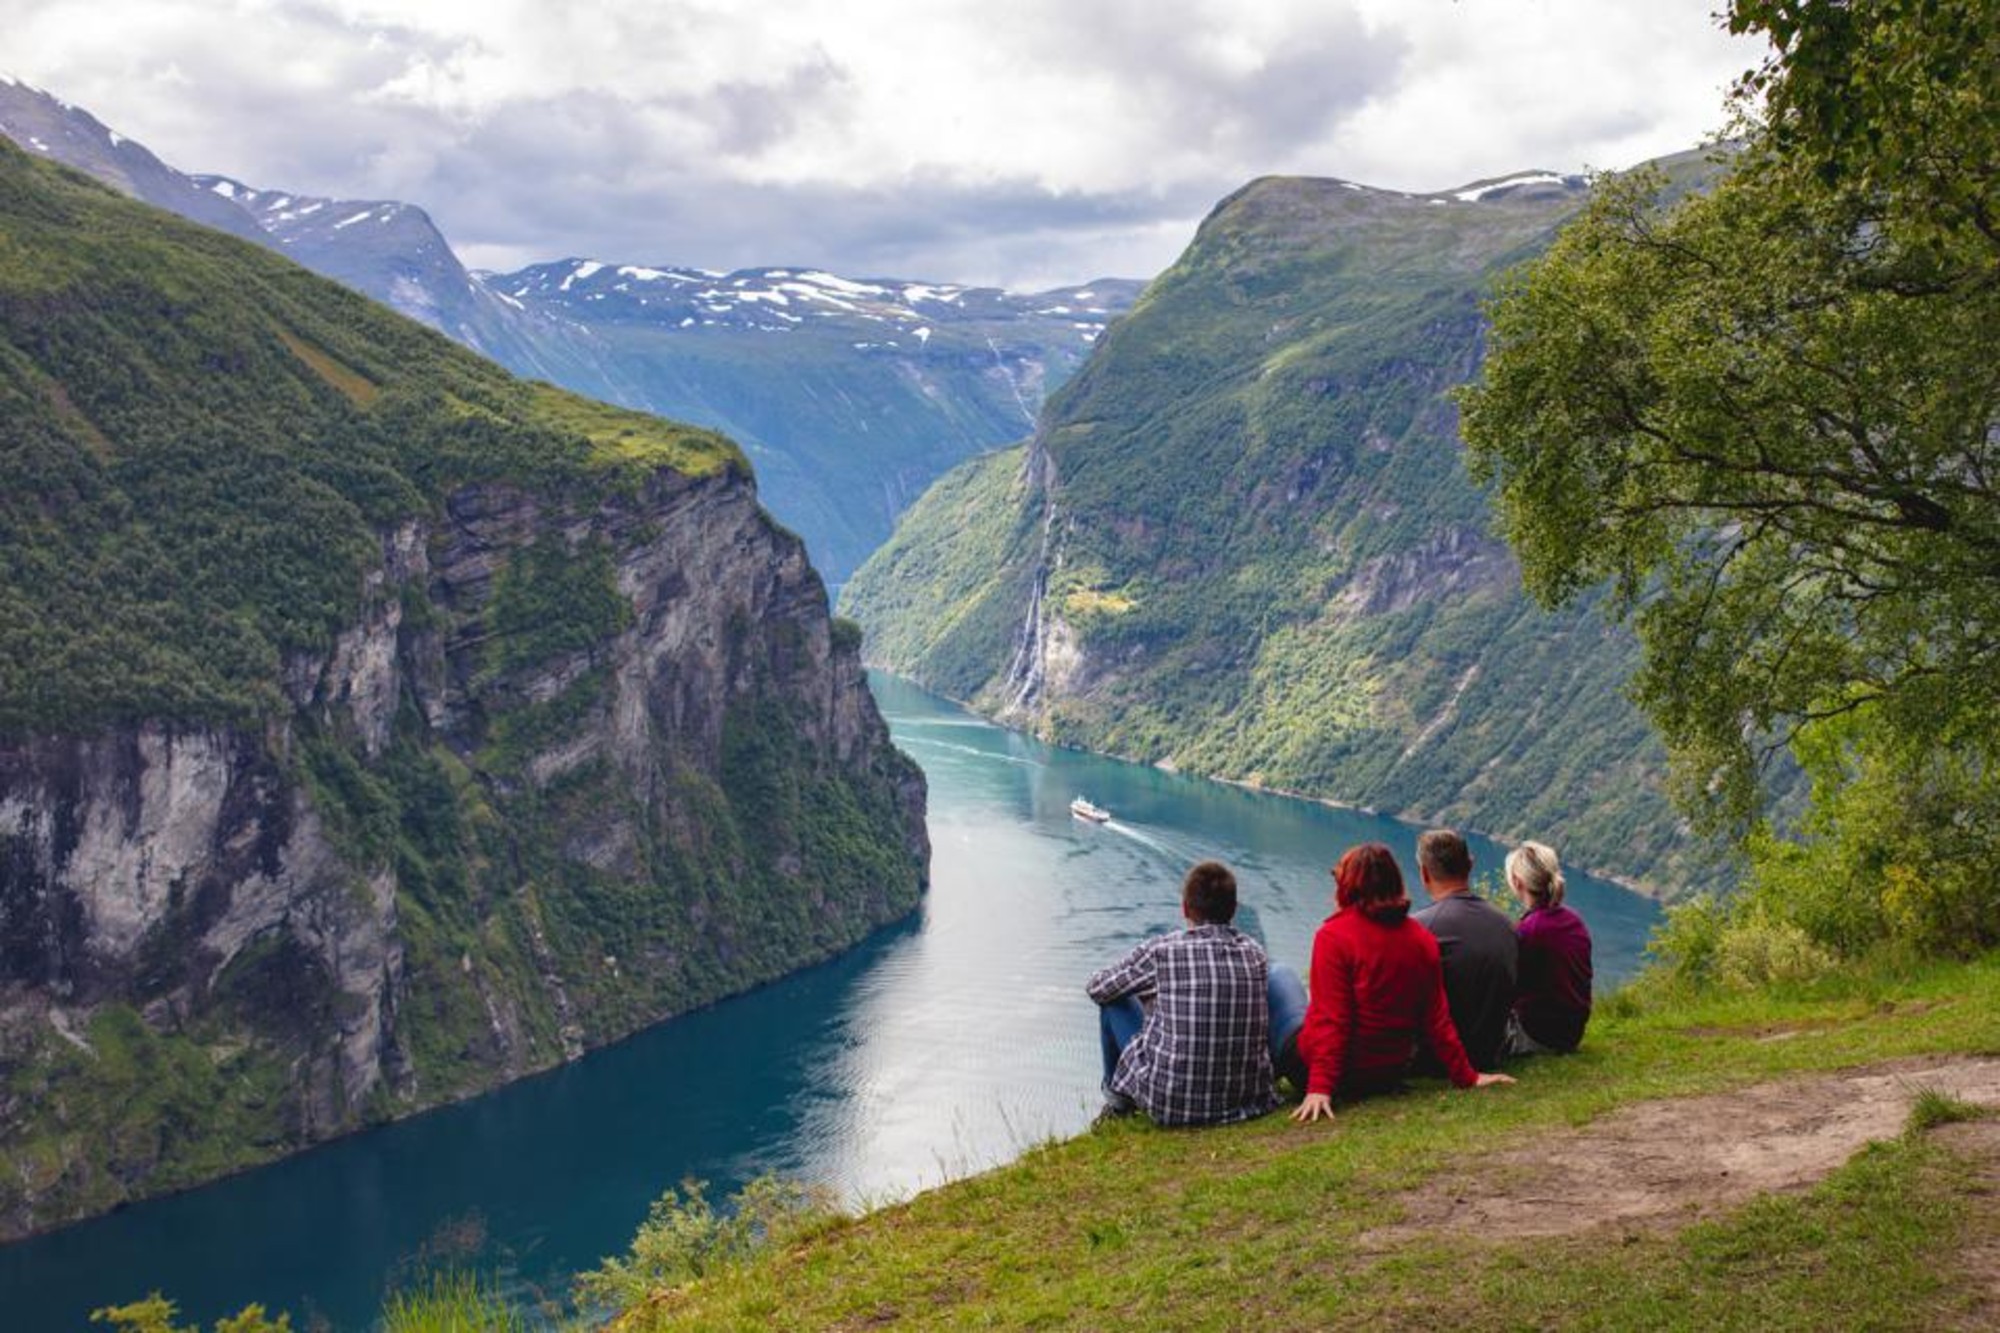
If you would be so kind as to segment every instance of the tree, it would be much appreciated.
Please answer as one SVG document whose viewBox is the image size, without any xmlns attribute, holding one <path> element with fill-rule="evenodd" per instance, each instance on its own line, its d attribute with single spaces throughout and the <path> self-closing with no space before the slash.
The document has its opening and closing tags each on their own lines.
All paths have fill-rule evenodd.
<svg viewBox="0 0 2000 1333">
<path fill-rule="evenodd" d="M 1713 188 L 1669 204 L 1656 174 L 1602 181 L 1588 209 L 1498 297 L 1484 381 L 1461 397 L 1473 474 L 1497 487 L 1501 526 L 1519 554 L 1531 592 L 1553 604 L 1610 579 L 1646 650 L 1634 695 L 1659 727 L 1676 761 L 1677 795 L 1712 822 L 1745 830 L 1759 806 L 1759 761 L 1838 717 L 1853 763 L 1815 761 L 1816 802 L 1829 802 L 1847 773 L 1932 772 L 1943 755 L 1974 783 L 2000 781 L 2000 320 L 2000 5 L 1988 0 L 1738 0 L 1728 19 L 1733 30 L 1769 34 L 1774 54 L 1736 90 L 1743 147 L 1723 158 Z"/>
<path fill-rule="evenodd" d="M 1774 43 L 1770 57 L 1740 81 L 1734 97 L 1746 128 L 1765 135 L 1775 150 L 1802 164 L 1828 183 L 1854 186 L 1899 208 L 1906 226 L 1984 238 L 1990 263 L 2000 245 L 1994 195 L 2000 179 L 2000 119 L 1992 114 L 2000 75 L 2000 17 L 1990 0 L 1865 0 L 1861 3 L 1830 3 L 1826 0 L 1736 0 L 1727 19 L 1732 33 L 1762 33 Z"/>
</svg>

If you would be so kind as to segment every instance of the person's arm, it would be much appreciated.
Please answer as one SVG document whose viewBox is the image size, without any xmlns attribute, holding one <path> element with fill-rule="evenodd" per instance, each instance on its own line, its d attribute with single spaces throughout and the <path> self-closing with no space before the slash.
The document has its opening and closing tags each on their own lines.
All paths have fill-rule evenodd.
<svg viewBox="0 0 2000 1333">
<path fill-rule="evenodd" d="M 1426 1039 L 1431 1050 L 1443 1066 L 1452 1083 L 1460 1089 L 1475 1086 L 1481 1078 L 1470 1062 L 1451 1016 L 1441 967 L 1437 965 L 1425 1027 Z"/>
<path fill-rule="evenodd" d="M 1156 937 L 1141 942 L 1123 958 L 1093 975 L 1086 984 L 1086 990 L 1092 1000 L 1101 1005 L 1111 1003 L 1130 995 L 1148 996 L 1157 990 L 1157 971 L 1154 953 Z"/>
<path fill-rule="evenodd" d="M 1301 1114 L 1300 1119 L 1315 1119 L 1319 1113 L 1330 1113 L 1330 1098 L 1345 1067 L 1353 1020 L 1353 961 L 1339 945 L 1331 928 L 1324 928 L 1316 939 L 1310 967 L 1310 988 L 1308 1006 L 1298 1048 L 1307 1065 L 1306 1104 L 1302 1104 L 1301 1113 L 1311 1104 L 1315 1113 Z"/>
</svg>

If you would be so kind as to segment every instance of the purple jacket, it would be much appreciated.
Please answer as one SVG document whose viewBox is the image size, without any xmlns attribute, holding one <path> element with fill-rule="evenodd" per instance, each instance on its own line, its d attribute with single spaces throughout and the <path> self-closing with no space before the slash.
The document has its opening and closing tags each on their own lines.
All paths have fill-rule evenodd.
<svg viewBox="0 0 2000 1333">
<path fill-rule="evenodd" d="M 1590 935 L 1581 917 L 1567 906 L 1532 909 L 1516 926 L 1520 949 L 1514 1014 L 1527 1035 L 1545 1047 L 1560 1051 L 1575 1050 L 1583 1035 L 1591 1010 L 1592 967 Z"/>
</svg>

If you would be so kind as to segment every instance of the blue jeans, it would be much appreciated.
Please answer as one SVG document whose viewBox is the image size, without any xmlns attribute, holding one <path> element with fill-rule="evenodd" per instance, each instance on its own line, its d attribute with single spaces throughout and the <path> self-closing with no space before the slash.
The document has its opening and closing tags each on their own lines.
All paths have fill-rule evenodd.
<svg viewBox="0 0 2000 1333">
<path fill-rule="evenodd" d="M 1269 1013 L 1269 1042 L 1274 1071 L 1282 1077 L 1286 1072 L 1286 1061 L 1297 1064 L 1296 1039 L 1303 1023 L 1308 1001 L 1306 989 L 1297 972 L 1284 964 L 1272 964 L 1268 971 L 1267 1002 Z M 1127 996 L 1100 1007 L 1100 1031 L 1104 1086 L 1108 1088 L 1122 1051 L 1138 1033 L 1144 1022 L 1145 1010 L 1137 996 Z"/>
<path fill-rule="evenodd" d="M 1137 995 L 1129 995 L 1100 1007 L 1100 1033 L 1103 1062 L 1103 1086 L 1108 1091 L 1122 1051 L 1138 1033 L 1144 1022 L 1145 1010 Z"/>
<path fill-rule="evenodd" d="M 1303 1088 L 1305 1070 L 1297 1052 L 1297 1041 L 1308 1008 L 1308 992 L 1298 973 L 1287 965 L 1274 964 L 1270 966 L 1267 996 L 1270 1018 L 1269 1026 L 1271 1055 L 1274 1075 L 1279 1078 L 1290 1077 L 1296 1086 Z"/>
</svg>

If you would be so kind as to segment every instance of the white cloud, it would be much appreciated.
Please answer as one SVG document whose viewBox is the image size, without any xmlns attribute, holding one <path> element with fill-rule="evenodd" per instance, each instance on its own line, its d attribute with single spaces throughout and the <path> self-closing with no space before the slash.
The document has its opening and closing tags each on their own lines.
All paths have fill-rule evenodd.
<svg viewBox="0 0 2000 1333">
<path fill-rule="evenodd" d="M 802 0 L 756 7 L 714 0 L 116 0 L 3 0 L 13 72 L 82 106 L 179 166 L 312 193 L 406 199 L 428 207 L 460 247 L 486 263 L 578 253 L 720 268 L 762 262 L 1022 285 L 1155 270 L 1171 260 L 1211 201 L 1251 176 L 1279 172 L 1337 175 L 1400 188 L 1439 189 L 1525 167 L 1616 166 L 1688 145 L 1721 122 L 1721 88 L 1756 52 L 1719 34 L 1705 0 L 1636 4 L 1575 0 L 1023 0 Z"/>
</svg>

